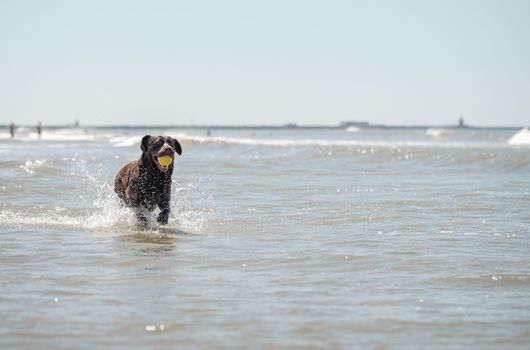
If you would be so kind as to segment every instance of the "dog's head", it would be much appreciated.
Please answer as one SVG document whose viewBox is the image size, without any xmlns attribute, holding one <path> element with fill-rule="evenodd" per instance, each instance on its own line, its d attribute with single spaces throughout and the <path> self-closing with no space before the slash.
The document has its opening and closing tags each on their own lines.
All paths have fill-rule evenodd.
<svg viewBox="0 0 530 350">
<path fill-rule="evenodd" d="M 141 147 L 144 157 L 148 159 L 152 163 L 154 163 L 159 170 L 166 173 L 172 167 L 175 153 L 182 155 L 182 149 L 180 143 L 175 139 L 168 136 L 155 136 L 147 135 L 142 138 Z"/>
</svg>

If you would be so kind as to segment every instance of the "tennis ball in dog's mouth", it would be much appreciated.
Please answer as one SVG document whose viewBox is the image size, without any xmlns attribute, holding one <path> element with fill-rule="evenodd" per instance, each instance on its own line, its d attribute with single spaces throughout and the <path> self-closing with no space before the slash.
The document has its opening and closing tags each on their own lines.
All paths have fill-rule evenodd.
<svg viewBox="0 0 530 350">
<path fill-rule="evenodd" d="M 162 156 L 157 158 L 159 164 L 163 166 L 169 166 L 173 161 L 172 157 L 168 156 Z"/>
</svg>

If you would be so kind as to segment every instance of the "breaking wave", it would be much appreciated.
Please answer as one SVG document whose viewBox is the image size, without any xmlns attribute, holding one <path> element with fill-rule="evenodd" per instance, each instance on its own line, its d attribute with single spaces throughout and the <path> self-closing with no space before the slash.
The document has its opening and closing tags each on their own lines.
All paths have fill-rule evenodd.
<svg viewBox="0 0 530 350">
<path fill-rule="evenodd" d="M 43 130 L 40 138 L 36 131 L 30 128 L 21 127 L 16 130 L 15 136 L 16 140 L 24 142 L 39 141 L 69 141 L 73 142 L 78 141 L 94 141 L 103 138 L 108 137 L 108 134 L 101 134 L 95 133 L 88 129 L 82 128 L 71 128 L 55 129 Z M 5 132 L 0 134 L 0 139 L 10 139 L 10 134 Z"/>
<path fill-rule="evenodd" d="M 164 131 L 163 133 L 178 138 L 183 144 L 210 144 L 278 147 L 305 147 L 309 146 L 332 147 L 397 147 L 408 146 L 412 147 L 459 148 L 500 148 L 515 145 L 525 145 L 530 144 L 530 133 L 526 127 L 507 139 L 486 140 L 482 139 L 457 138 L 454 130 L 430 128 L 424 132 L 428 139 L 417 138 L 403 139 L 381 139 L 384 135 L 380 134 L 379 139 L 369 138 L 364 134 L 364 130 L 350 130 L 351 138 L 341 139 L 345 136 L 327 139 L 309 139 L 244 136 L 207 136 L 175 130 Z M 88 128 L 69 128 L 44 130 L 40 139 L 34 130 L 30 128 L 18 128 L 16 135 L 16 141 L 29 142 L 43 141 L 58 142 L 107 142 L 113 147 L 136 147 L 144 134 L 129 134 L 128 132 L 104 131 Z M 0 132 L 0 140 L 8 140 L 11 136 L 5 132 Z"/>
<path fill-rule="evenodd" d="M 418 147 L 427 148 L 431 147 L 438 148 L 479 148 L 506 147 L 505 143 L 478 142 L 472 143 L 463 141 L 461 142 L 450 142 L 440 143 L 429 141 L 383 141 L 361 140 L 296 139 L 249 138 L 247 137 L 203 136 L 193 135 L 185 133 L 169 134 L 177 138 L 185 143 L 205 144 L 212 143 L 216 144 L 233 145 L 263 146 L 272 147 L 300 147 L 309 146 L 332 147 L 381 147 L 390 148 L 407 146 L 408 147 Z"/>
<path fill-rule="evenodd" d="M 509 144 L 514 145 L 530 145 L 530 132 L 527 128 L 523 128 L 511 137 L 508 141 Z"/>
<path fill-rule="evenodd" d="M 430 128 L 426 130 L 426 135 L 430 138 L 435 140 L 439 140 L 445 138 L 450 135 L 452 135 L 454 132 L 451 131 L 446 129 L 438 129 Z"/>
</svg>

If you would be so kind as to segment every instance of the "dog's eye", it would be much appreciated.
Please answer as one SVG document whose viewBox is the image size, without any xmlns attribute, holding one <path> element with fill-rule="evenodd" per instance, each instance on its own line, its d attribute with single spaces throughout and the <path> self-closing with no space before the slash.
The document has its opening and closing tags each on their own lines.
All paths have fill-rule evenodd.
<svg viewBox="0 0 530 350">
<path fill-rule="evenodd" d="M 158 140 L 155 144 L 158 146 L 162 146 L 164 142 L 163 140 Z"/>
</svg>

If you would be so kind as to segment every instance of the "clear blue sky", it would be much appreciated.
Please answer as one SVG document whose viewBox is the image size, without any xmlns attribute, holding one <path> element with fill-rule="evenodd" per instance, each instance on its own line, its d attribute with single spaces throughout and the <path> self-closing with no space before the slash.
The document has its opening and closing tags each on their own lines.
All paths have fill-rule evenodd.
<svg viewBox="0 0 530 350">
<path fill-rule="evenodd" d="M 41 121 L 45 124 L 71 123 L 77 118 L 83 124 L 280 124 L 291 122 L 303 124 L 335 124 L 345 120 L 365 120 L 373 123 L 454 125 L 461 114 L 471 125 L 530 125 L 530 1 L 499 0 L 389 1 L 251 1 L 92 1 L 0 0 L 0 123 L 32 124 Z"/>
</svg>

